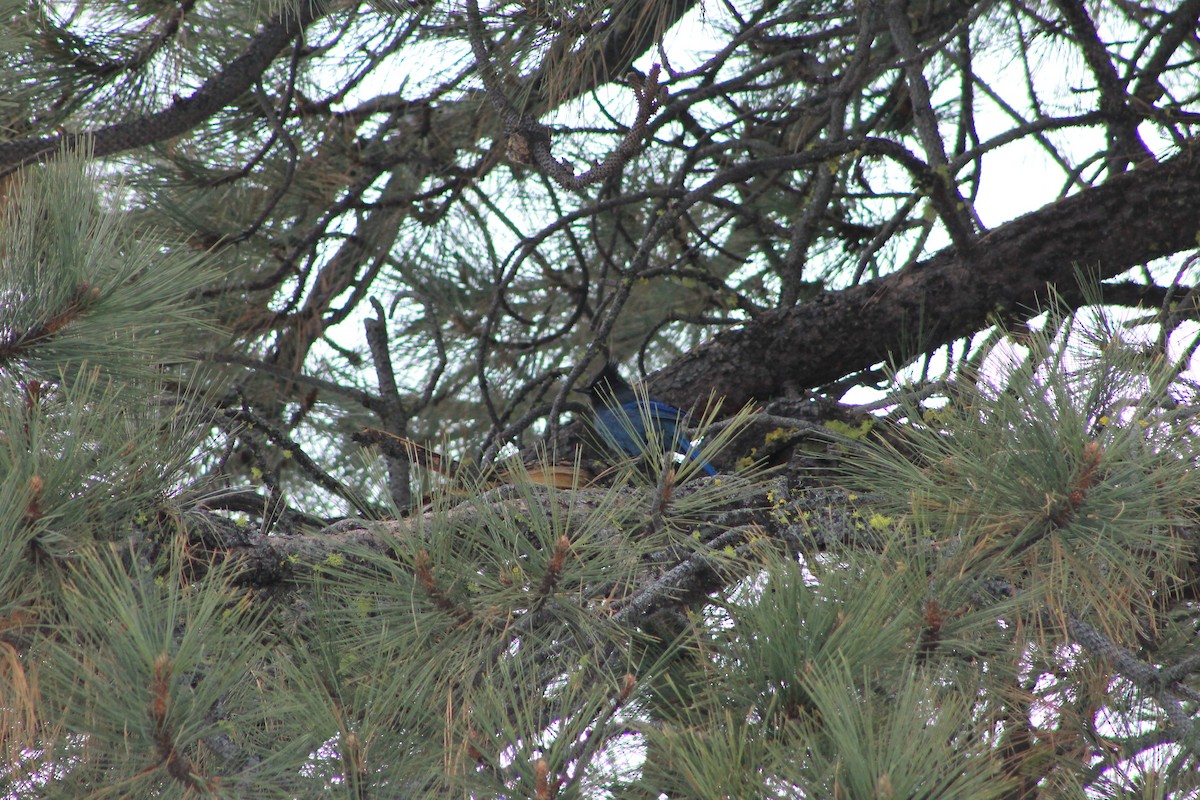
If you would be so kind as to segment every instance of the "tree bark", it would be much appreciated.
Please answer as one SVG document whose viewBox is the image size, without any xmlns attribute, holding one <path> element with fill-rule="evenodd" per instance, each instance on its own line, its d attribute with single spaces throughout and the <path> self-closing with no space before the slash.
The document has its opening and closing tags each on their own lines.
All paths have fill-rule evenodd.
<svg viewBox="0 0 1200 800">
<path fill-rule="evenodd" d="M 1188 148 L 1172 158 L 1145 165 L 1011 221 L 986 234 L 966 253 L 950 247 L 907 269 L 846 290 L 829 292 L 796 307 L 769 311 L 678 360 L 669 373 L 655 376 L 655 394 L 679 400 L 705 395 L 710 390 L 726 399 L 726 409 L 736 409 L 748 402 L 786 395 L 788 386 L 813 388 L 882 363 L 903 364 L 907 359 L 979 331 L 991 315 L 1031 315 L 1049 302 L 1051 286 L 1063 301 L 1075 308 L 1085 300 L 1079 274 L 1091 285 L 1158 258 L 1195 248 L 1200 240 L 1200 159 Z"/>
</svg>

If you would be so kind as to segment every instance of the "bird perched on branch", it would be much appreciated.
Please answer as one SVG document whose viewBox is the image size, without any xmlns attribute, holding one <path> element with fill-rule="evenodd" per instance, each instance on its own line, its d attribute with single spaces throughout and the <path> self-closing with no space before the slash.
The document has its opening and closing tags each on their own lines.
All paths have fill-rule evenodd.
<svg viewBox="0 0 1200 800">
<path fill-rule="evenodd" d="M 663 447 L 695 461 L 706 475 L 713 476 L 718 473 L 713 466 L 699 458 L 692 443 L 684 433 L 687 418 L 683 411 L 668 404 L 639 395 L 629 383 L 623 379 L 614 364 L 609 363 L 584 390 L 590 399 L 595 413 L 593 425 L 597 432 L 610 447 L 627 455 L 640 456 L 647 452 L 650 436 L 656 437 Z"/>
</svg>

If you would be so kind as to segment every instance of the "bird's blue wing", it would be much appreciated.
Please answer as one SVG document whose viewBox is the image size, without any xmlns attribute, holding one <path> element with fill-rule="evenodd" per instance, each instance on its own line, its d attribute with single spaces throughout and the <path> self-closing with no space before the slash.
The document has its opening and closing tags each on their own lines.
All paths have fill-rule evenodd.
<svg viewBox="0 0 1200 800">
<path fill-rule="evenodd" d="M 627 432 L 628 443 L 635 448 L 631 451 L 622 447 L 627 454 L 634 455 L 642 451 L 648 439 L 646 428 L 647 424 L 653 427 L 664 446 L 697 462 L 704 473 L 712 477 L 718 473 L 711 465 L 697 457 L 692 443 L 683 432 L 686 416 L 680 409 L 659 401 L 649 400 L 644 403 L 636 401 L 623 403 L 620 407 L 619 413 L 627 418 L 631 423 Z M 628 436 L 629 432 L 635 435 L 641 440 L 636 442 Z"/>
<path fill-rule="evenodd" d="M 594 426 L 607 445 L 616 450 L 631 456 L 639 456 L 644 448 L 645 434 L 644 427 L 635 411 L 632 416 L 622 408 L 613 408 L 605 407 L 595 411 Z"/>
</svg>

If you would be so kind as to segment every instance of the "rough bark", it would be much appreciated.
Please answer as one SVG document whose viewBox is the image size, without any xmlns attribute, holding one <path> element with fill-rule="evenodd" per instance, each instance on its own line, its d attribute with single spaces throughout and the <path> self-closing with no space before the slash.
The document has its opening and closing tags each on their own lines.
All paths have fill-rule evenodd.
<svg viewBox="0 0 1200 800">
<path fill-rule="evenodd" d="M 1140 167 L 1013 220 L 983 236 L 969 252 L 949 248 L 903 271 L 842 291 L 828 292 L 808 303 L 763 314 L 682 358 L 673 369 L 655 380 L 656 393 L 678 399 L 701 396 L 710 390 L 726 398 L 726 408 L 735 409 L 747 402 L 785 395 L 787 387 L 817 387 L 881 363 L 897 363 L 983 329 L 992 315 L 1027 314 L 1048 302 L 1051 286 L 1062 300 L 1075 307 L 1084 298 L 1077 274 L 1101 281 L 1160 257 L 1196 248 L 1200 234 L 1200 158 L 1187 148 L 1175 157 Z"/>
</svg>

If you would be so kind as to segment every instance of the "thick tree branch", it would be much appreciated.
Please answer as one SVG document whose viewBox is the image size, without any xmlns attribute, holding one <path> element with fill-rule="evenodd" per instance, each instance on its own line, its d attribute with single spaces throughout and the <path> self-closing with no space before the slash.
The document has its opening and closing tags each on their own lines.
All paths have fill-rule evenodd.
<svg viewBox="0 0 1200 800">
<path fill-rule="evenodd" d="M 980 330 L 992 315 L 1037 307 L 1049 299 L 1048 286 L 1054 286 L 1065 303 L 1082 303 L 1082 292 L 1075 275 L 1079 268 L 1101 281 L 1160 257 L 1196 248 L 1199 225 L 1195 199 L 1200 196 L 1200 157 L 1187 150 L 1169 160 L 1148 164 L 1007 223 L 979 240 L 969 255 L 946 249 L 910 268 L 841 292 L 831 292 L 798 307 L 768 312 L 682 358 L 655 382 L 655 391 L 669 398 L 688 398 L 711 391 L 726 398 L 726 408 L 737 408 L 752 400 L 781 396 L 788 386 L 817 387 L 885 361 L 897 363 Z"/>
<path fill-rule="evenodd" d="M 147 145 L 187 133 L 228 105 L 251 88 L 261 77 L 278 54 L 307 26 L 328 12 L 328 4 L 310 1 L 301 3 L 297 12 L 288 4 L 276 19 L 264 26 L 244 53 L 187 98 L 177 98 L 170 108 L 142 118 L 114 124 L 94 131 L 12 141 L 0 143 L 0 174 L 5 174 L 26 164 L 52 157 L 60 148 L 73 149 L 81 145 L 87 146 L 92 155 L 99 157 Z"/>
</svg>

